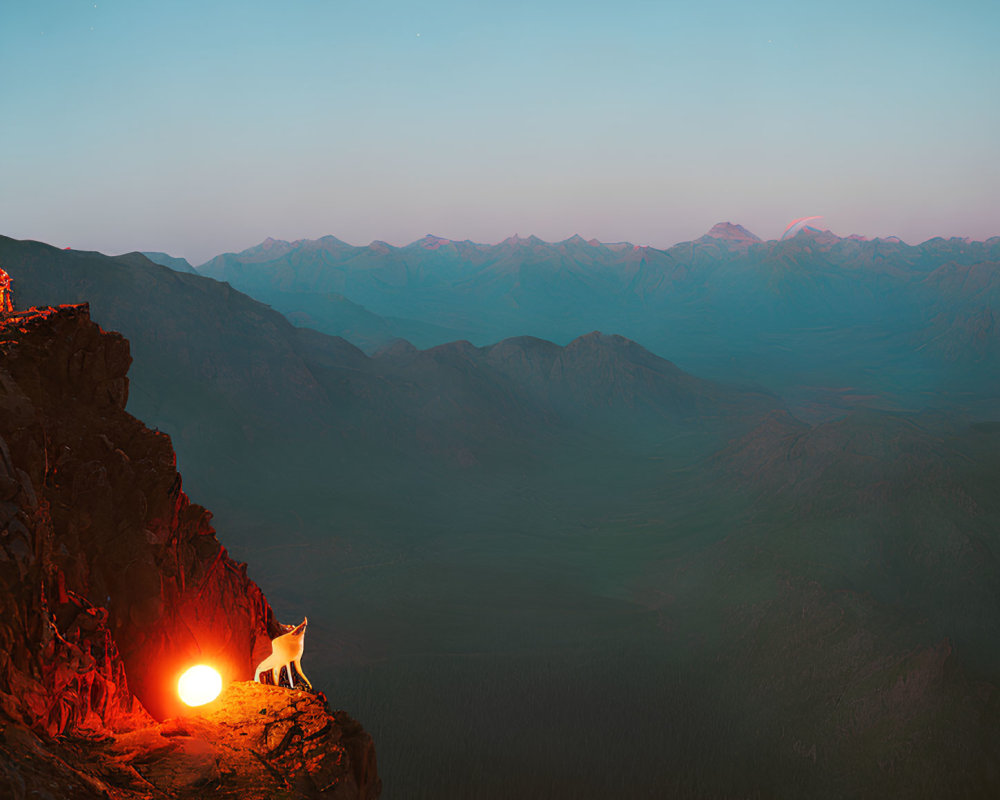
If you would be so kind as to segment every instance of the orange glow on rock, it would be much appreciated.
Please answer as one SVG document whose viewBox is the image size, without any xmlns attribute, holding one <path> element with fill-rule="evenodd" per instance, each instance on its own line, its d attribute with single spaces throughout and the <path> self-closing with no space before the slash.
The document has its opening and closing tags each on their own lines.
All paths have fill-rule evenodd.
<svg viewBox="0 0 1000 800">
<path fill-rule="evenodd" d="M 187 670 L 180 678 L 178 682 L 178 692 L 183 702 L 190 706 L 200 706 L 208 703 L 215 699 L 220 693 L 222 688 L 222 677 L 215 669 L 206 665 L 197 665 Z"/>
</svg>

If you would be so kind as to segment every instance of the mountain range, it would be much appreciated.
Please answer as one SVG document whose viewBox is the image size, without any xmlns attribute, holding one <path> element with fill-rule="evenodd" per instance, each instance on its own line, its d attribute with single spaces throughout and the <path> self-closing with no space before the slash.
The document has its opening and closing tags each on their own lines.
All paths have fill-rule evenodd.
<svg viewBox="0 0 1000 800">
<path fill-rule="evenodd" d="M 400 248 L 380 242 L 357 248 L 332 237 L 288 242 L 269 239 L 243 252 L 219 255 L 198 267 L 199 273 L 222 280 L 287 314 L 297 323 L 345 337 L 370 351 L 399 335 L 425 347 L 462 337 L 480 345 L 526 334 L 563 344 L 595 328 L 624 335 L 691 371 L 713 378 L 757 382 L 821 413 L 816 387 L 851 387 L 854 394 L 881 395 L 886 408 L 918 408 L 928 404 L 961 405 L 972 395 L 997 397 L 996 369 L 1000 339 L 993 323 L 1000 236 L 983 242 L 936 238 L 912 247 L 897 239 L 844 238 L 808 227 L 784 241 L 762 241 L 741 226 L 721 222 L 701 238 L 663 250 L 626 243 L 606 244 L 576 236 L 556 244 L 514 236 L 494 246 L 429 236 Z M 835 402 L 832 413 L 845 411 L 854 402 L 848 397 Z"/>
<path fill-rule="evenodd" d="M 1000 592 L 993 555 L 999 526 L 994 309 L 999 241 L 932 240 L 914 248 L 895 240 L 866 241 L 808 229 L 783 242 L 763 242 L 737 226 L 722 225 L 698 240 L 666 251 L 572 240 L 556 244 L 515 237 L 495 247 L 430 238 L 404 248 L 353 248 L 335 240 L 263 244 L 250 255 L 220 257 L 227 281 L 257 280 L 258 300 L 202 274 L 172 271 L 138 254 L 110 257 L 0 238 L 0 261 L 14 278 L 17 304 L 90 301 L 93 319 L 132 340 L 130 408 L 172 435 L 189 492 L 216 512 L 216 525 L 283 617 L 310 615 L 310 674 L 363 720 L 375 739 L 387 797 L 479 796 L 615 797 L 620 796 L 990 796 L 998 788 Z M 293 324 L 267 304 L 266 286 L 280 275 L 281 296 L 348 296 L 385 325 L 365 344 Z M 400 319 L 468 335 L 414 343 L 391 336 Z M 647 330 L 655 343 L 627 335 Z"/>
<path fill-rule="evenodd" d="M 487 462 L 497 451 L 536 450 L 560 436 L 592 435 L 598 429 L 649 431 L 695 420 L 702 431 L 742 425 L 780 403 L 766 392 L 698 379 L 623 337 L 589 332 L 564 347 L 531 337 L 519 337 L 481 348 L 460 340 L 421 351 L 403 340 L 368 355 L 344 339 L 293 326 L 281 314 L 213 279 L 161 267 L 137 253 L 113 257 L 0 238 L 0 259 L 17 278 L 18 304 L 89 303 L 95 320 L 128 336 L 136 357 L 129 408 L 154 426 L 170 431 L 195 486 L 211 471 L 217 483 L 248 484 L 265 479 L 243 474 L 260 467 L 252 455 L 263 446 L 300 451 L 302 442 L 317 452 L 336 451 L 345 465 L 351 454 L 388 460 L 380 469 L 392 471 L 434 452 L 443 464 Z M 289 457 L 289 482 L 309 459 Z"/>
</svg>

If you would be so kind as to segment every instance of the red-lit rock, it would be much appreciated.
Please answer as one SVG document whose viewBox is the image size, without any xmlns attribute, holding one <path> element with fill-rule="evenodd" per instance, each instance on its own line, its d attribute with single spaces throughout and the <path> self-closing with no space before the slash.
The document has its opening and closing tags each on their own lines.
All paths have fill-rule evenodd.
<svg viewBox="0 0 1000 800">
<path fill-rule="evenodd" d="M 129 344 L 120 334 L 104 332 L 90 321 L 87 305 L 32 310 L 6 316 L 0 323 L 0 763 L 6 753 L 12 760 L 0 766 L 0 796 L 8 787 L 34 786 L 38 797 L 46 797 L 45 780 L 95 756 L 83 743 L 70 752 L 54 747 L 52 737 L 87 743 L 135 731 L 183 711 L 175 686 L 180 673 L 195 663 L 209 663 L 222 673 L 225 683 L 250 679 L 255 665 L 270 652 L 270 639 L 283 632 L 260 589 L 246 576 L 246 565 L 233 562 L 215 537 L 209 511 L 191 503 L 183 492 L 169 436 L 150 430 L 123 410 L 128 394 Z M 219 760 L 213 749 L 191 744 L 181 755 L 190 769 L 203 769 L 200 780 L 217 780 L 210 763 Z M 51 797 L 101 796 L 102 789 L 84 776 L 79 779 L 80 791 Z M 48 758 L 55 766 L 38 770 L 38 787 L 28 777 Z M 27 772 L 10 765 L 31 761 Z M 340 793 L 338 797 L 375 796 Z"/>
<path fill-rule="evenodd" d="M 21 726 L 0 723 L 0 786 L 20 786 L 20 796 L 45 799 L 86 798 L 199 800 L 210 797 L 244 800 L 270 800 L 277 797 L 376 800 L 381 788 L 372 740 L 359 724 L 342 711 L 330 712 L 323 695 L 248 682 L 233 683 L 217 700 L 197 712 L 127 731 L 87 745 L 73 740 L 41 741 Z"/>
</svg>

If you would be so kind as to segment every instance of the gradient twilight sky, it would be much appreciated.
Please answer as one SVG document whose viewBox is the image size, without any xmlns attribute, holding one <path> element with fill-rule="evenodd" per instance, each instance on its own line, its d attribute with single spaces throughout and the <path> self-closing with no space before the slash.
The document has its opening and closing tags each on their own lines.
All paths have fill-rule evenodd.
<svg viewBox="0 0 1000 800">
<path fill-rule="evenodd" d="M 737 221 L 764 238 L 776 238 L 793 218 L 821 213 L 821 225 L 841 234 L 897 235 L 914 244 L 935 235 L 983 237 L 1000 234 L 1000 7 L 996 0 L 905 0 L 652 2 L 395 0 L 3 0 L 0 6 L 0 234 L 104 252 L 163 250 L 198 264 L 221 251 L 245 249 L 269 236 L 294 240 L 332 234 L 356 245 L 379 239 L 402 245 L 427 233 L 493 243 L 515 233 L 559 241 L 573 234 L 664 247 L 700 235 L 718 220 Z"/>
</svg>

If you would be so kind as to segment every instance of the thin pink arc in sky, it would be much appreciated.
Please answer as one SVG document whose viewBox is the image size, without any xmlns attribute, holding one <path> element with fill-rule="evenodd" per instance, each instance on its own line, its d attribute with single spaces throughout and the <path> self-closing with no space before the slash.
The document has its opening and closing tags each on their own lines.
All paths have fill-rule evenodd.
<svg viewBox="0 0 1000 800">
<path fill-rule="evenodd" d="M 790 230 L 801 223 L 822 218 L 821 214 L 816 216 L 809 216 L 793 220 L 786 228 L 783 232 L 780 238 L 783 240 Z"/>
</svg>

